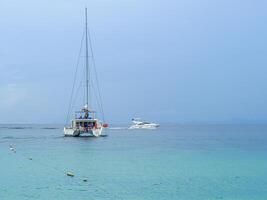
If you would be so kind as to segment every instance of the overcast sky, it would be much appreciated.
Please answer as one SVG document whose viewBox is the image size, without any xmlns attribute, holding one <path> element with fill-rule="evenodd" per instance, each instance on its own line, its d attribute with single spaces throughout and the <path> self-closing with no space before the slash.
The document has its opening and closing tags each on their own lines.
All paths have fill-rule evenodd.
<svg viewBox="0 0 267 200">
<path fill-rule="evenodd" d="M 266 1 L 230 0 L 132 0 L 95 0 L 89 1 L 67 0 L 48 0 L 44 1 L 28 0 L 19 1 L 0 0 L 0 123 L 61 123 L 65 122 L 77 57 L 84 25 L 84 6 L 88 6 L 88 17 L 105 113 L 108 122 L 128 122 L 134 116 L 158 122 L 221 122 L 267 122 L 267 22 Z"/>
</svg>

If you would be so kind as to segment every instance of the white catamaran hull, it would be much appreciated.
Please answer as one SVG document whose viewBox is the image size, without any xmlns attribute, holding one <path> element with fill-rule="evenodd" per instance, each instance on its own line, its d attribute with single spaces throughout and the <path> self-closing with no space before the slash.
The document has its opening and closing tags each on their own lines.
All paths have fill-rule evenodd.
<svg viewBox="0 0 267 200">
<path fill-rule="evenodd" d="M 67 136 L 77 137 L 80 136 L 90 136 L 99 137 L 102 133 L 103 128 L 102 127 L 95 129 L 91 129 L 87 131 L 83 131 L 78 129 L 68 128 L 65 127 L 64 130 L 64 135 Z"/>
<path fill-rule="evenodd" d="M 80 131 L 78 130 L 76 130 L 72 128 L 68 128 L 64 127 L 64 135 L 66 136 L 70 136 L 75 137 L 80 135 Z"/>
</svg>

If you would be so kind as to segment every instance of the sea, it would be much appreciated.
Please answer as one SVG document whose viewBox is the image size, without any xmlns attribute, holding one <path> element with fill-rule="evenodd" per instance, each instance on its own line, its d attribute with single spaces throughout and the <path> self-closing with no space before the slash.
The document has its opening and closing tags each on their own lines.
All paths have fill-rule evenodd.
<svg viewBox="0 0 267 200">
<path fill-rule="evenodd" d="M 113 125 L 105 131 L 105 136 L 97 138 L 89 137 L 63 137 L 63 125 L 37 125 L 21 124 L 7 125 L 1 124 L 0 129 L 0 200 L 88 200 L 219 200 L 267 200 L 267 125 L 247 125 L 167 124 L 162 124 L 157 130 L 129 130 L 125 125 Z M 75 175 L 68 177 L 67 172 Z"/>
</svg>

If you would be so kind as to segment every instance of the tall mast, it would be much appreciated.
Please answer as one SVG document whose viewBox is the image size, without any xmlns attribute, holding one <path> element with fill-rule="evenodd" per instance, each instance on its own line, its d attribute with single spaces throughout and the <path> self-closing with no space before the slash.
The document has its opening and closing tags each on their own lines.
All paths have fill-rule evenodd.
<svg viewBox="0 0 267 200">
<path fill-rule="evenodd" d="M 88 110 L 89 108 L 89 64 L 88 49 L 88 34 L 87 19 L 87 8 L 85 8 L 85 27 L 86 31 L 85 29 L 86 35 L 86 53 L 85 51 L 86 55 L 86 104 Z"/>
</svg>

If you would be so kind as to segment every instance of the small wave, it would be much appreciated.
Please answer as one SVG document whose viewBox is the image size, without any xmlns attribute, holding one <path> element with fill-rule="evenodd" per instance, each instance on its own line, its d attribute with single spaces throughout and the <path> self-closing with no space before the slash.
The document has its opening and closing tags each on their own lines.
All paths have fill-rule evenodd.
<svg viewBox="0 0 267 200">
<path fill-rule="evenodd" d="M 42 128 L 40 129 L 58 129 L 60 128 L 52 127 L 44 127 Z"/>
<path fill-rule="evenodd" d="M 6 136 L 1 138 L 4 140 L 6 140 L 4 139 L 9 140 L 9 139 L 12 140 L 33 140 L 42 139 L 43 140 L 48 138 L 46 137 L 12 137 Z"/>
<path fill-rule="evenodd" d="M 32 129 L 34 127 L 6 127 L 4 128 L 11 129 Z"/>
<path fill-rule="evenodd" d="M 2 137 L 2 139 L 14 139 L 14 137 L 10 136 L 4 136 L 6 137 Z"/>
</svg>

